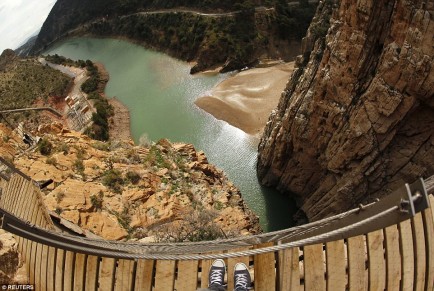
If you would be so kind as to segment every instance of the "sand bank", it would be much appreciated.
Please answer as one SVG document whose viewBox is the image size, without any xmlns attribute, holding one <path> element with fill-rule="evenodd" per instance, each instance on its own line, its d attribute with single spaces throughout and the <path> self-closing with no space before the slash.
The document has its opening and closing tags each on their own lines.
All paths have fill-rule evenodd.
<svg viewBox="0 0 434 291">
<path fill-rule="evenodd" d="M 261 134 L 272 110 L 276 108 L 280 98 L 281 94 L 285 87 L 294 68 L 294 62 L 263 68 L 256 68 L 240 72 L 218 84 L 212 91 L 210 95 L 198 98 L 194 103 L 199 107 L 211 114 L 218 119 L 223 120 L 234 126 L 239 128 L 249 134 L 256 135 Z"/>
</svg>

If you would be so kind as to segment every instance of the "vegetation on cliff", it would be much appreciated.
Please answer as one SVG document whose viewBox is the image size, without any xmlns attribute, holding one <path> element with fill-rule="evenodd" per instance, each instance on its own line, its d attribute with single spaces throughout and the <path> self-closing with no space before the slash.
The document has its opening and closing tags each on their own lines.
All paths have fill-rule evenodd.
<svg viewBox="0 0 434 291">
<path fill-rule="evenodd" d="M 126 37 L 141 44 L 170 54 L 187 61 L 196 60 L 197 64 L 191 72 L 195 72 L 218 66 L 224 66 L 224 70 L 231 70 L 241 68 L 252 63 L 260 56 L 288 59 L 292 56 L 285 50 L 291 40 L 299 40 L 303 36 L 314 13 L 315 5 L 302 1 L 296 6 L 280 0 L 266 1 L 251 1 L 247 0 L 233 1 L 151 1 L 147 2 L 137 1 L 84 1 L 80 0 L 68 1 L 61 0 L 56 3 L 42 28 L 32 52 L 38 52 L 60 38 L 74 35 L 91 34 L 98 36 L 117 37 Z M 257 7 L 264 4 L 271 9 Z M 212 14 L 201 13 L 196 11 L 207 12 Z"/>
<path fill-rule="evenodd" d="M 19 57 L 11 50 L 5 50 L 0 57 L 0 110 L 14 109 L 30 107 L 36 102 L 40 102 L 45 105 L 51 96 L 53 103 L 64 97 L 71 84 L 71 79 L 65 75 L 47 66 L 43 65 L 33 58 L 23 58 Z M 28 113 L 26 114 L 14 114 L 9 116 L 17 121 L 34 115 Z"/>
</svg>

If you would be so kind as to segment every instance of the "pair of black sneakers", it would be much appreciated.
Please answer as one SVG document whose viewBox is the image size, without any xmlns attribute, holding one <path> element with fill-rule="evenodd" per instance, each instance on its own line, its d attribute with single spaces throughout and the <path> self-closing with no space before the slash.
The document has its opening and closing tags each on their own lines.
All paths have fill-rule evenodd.
<svg viewBox="0 0 434 291">
<path fill-rule="evenodd" d="M 209 279 L 208 284 L 210 288 L 217 288 L 217 290 L 223 290 L 222 287 L 224 287 L 224 279 L 226 270 L 226 266 L 224 261 L 220 259 L 216 259 L 213 263 L 210 269 L 209 274 Z M 236 263 L 234 270 L 234 291 L 246 291 L 250 289 L 252 284 L 251 277 L 247 267 L 244 263 Z"/>
</svg>

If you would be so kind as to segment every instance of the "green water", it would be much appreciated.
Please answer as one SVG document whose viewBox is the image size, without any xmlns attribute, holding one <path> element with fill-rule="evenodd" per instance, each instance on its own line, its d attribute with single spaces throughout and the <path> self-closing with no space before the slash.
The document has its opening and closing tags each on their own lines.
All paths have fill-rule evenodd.
<svg viewBox="0 0 434 291">
<path fill-rule="evenodd" d="M 243 197 L 248 205 L 260 218 L 261 225 L 265 231 L 282 229 L 292 225 L 292 215 L 294 211 L 294 203 L 285 196 L 271 189 L 266 189 L 259 184 L 256 175 L 256 164 L 258 139 L 248 135 L 225 122 L 217 120 L 194 105 L 194 100 L 208 92 L 218 83 L 227 77 L 227 75 L 189 75 L 190 66 L 186 63 L 179 61 L 163 54 L 154 52 L 124 41 L 109 39 L 78 38 L 59 43 L 45 52 L 45 54 L 58 54 L 73 59 L 90 59 L 104 64 L 110 75 L 105 94 L 111 97 L 115 96 L 129 108 L 131 116 L 131 131 L 136 143 L 144 133 L 153 141 L 166 137 L 172 141 L 192 143 L 199 150 L 203 150 L 211 163 L 221 168 L 241 191 Z"/>
</svg>

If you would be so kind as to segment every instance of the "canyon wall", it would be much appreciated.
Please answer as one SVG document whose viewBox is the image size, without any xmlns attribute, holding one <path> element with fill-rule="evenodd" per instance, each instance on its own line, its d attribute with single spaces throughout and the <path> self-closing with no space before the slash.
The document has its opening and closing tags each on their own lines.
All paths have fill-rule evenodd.
<svg viewBox="0 0 434 291">
<path fill-rule="evenodd" d="M 294 195 L 309 220 L 315 220 L 341 212 L 361 203 L 384 195 L 407 182 L 434 174 L 434 49 L 433 45 L 434 25 L 433 19 L 434 1 L 361 0 L 357 1 L 341 0 L 340 3 L 322 0 L 303 44 L 303 53 L 276 110 L 272 113 L 259 146 L 258 174 L 263 184 L 276 187 L 282 191 Z"/>
</svg>

